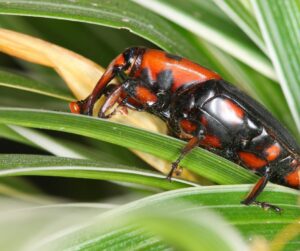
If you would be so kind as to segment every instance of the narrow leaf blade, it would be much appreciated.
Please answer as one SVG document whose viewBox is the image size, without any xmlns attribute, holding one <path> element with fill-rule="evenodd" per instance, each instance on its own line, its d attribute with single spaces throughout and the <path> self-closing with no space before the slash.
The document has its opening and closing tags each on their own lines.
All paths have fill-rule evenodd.
<svg viewBox="0 0 300 251">
<path fill-rule="evenodd" d="M 215 3 L 235 22 L 235 24 L 241 28 L 263 52 L 267 55 L 267 52 L 265 44 L 260 30 L 257 22 L 255 18 L 252 13 L 251 14 L 249 10 L 242 2 L 242 0 L 214 0 Z"/>
<path fill-rule="evenodd" d="M 134 183 L 147 186 L 169 190 L 170 189 L 175 189 L 192 186 L 197 186 L 196 184 L 181 180 L 175 179 L 174 182 L 170 182 L 164 177 L 166 176 L 157 173 L 136 168 L 128 167 L 120 164 L 116 164 L 97 161 L 97 162 L 85 160 L 47 156 L 11 154 L 10 155 L 0 154 L 0 177 L 32 175 L 51 176 L 63 177 L 82 178 L 128 182 Z"/>
<path fill-rule="evenodd" d="M 93 249 L 105 249 L 106 245 L 114 249 L 119 249 L 121 244 L 123 249 L 130 249 L 132 243 L 150 243 L 157 248 L 161 245 L 160 238 L 156 236 L 156 243 L 153 239 L 153 236 L 149 236 L 142 231 L 137 231 L 137 226 L 129 222 L 123 227 L 120 226 L 121 219 L 126 219 L 130 215 L 136 216 L 138 212 L 142 212 L 146 209 L 155 212 L 155 210 L 169 210 L 170 216 L 182 213 L 187 215 L 193 217 L 195 222 L 200 218 L 198 214 L 205 213 L 208 208 L 220 214 L 235 227 L 248 239 L 258 235 L 262 236 L 268 239 L 272 239 L 276 234 L 280 233 L 281 229 L 291 223 L 295 223 L 300 216 L 299 206 L 295 205 L 299 194 L 297 191 L 277 186 L 268 186 L 260 198 L 261 199 L 281 206 L 284 210 L 281 215 L 271 211 L 266 212 L 260 208 L 243 206 L 239 202 L 251 187 L 243 185 L 244 186 L 218 186 L 195 188 L 189 188 L 171 191 L 148 197 L 122 206 L 100 215 L 83 224 L 74 226 L 56 235 L 54 234 L 43 239 L 36 243 L 35 248 L 42 249 L 51 247 L 62 248 L 76 248 L 80 250 Z M 299 240 L 298 236 L 287 244 L 287 247 L 293 247 Z M 170 234 L 171 229 L 163 229 Z M 216 230 L 215 225 L 211 224 L 212 228 Z M 173 235 L 173 239 L 181 237 Z M 217 221 L 211 219 L 211 223 Z M 170 212 L 170 205 L 173 207 Z M 184 229 L 184 225 L 182 227 L 178 229 Z M 113 227 L 117 225 L 117 229 Z M 177 231 L 179 235 L 182 233 Z"/>
<path fill-rule="evenodd" d="M 300 34 L 300 6 L 298 1 L 294 0 L 288 1 L 280 0 L 276 1 L 268 0 L 252 0 L 252 1 L 258 21 L 272 61 L 281 84 L 284 93 L 299 131 L 300 131 L 300 77 L 299 73 L 300 65 L 300 52 L 299 48 Z"/>
<path fill-rule="evenodd" d="M 72 101 L 73 99 L 72 95 L 68 94 L 65 90 L 61 90 L 57 87 L 53 88 L 49 85 L 44 84 L 44 85 L 36 81 L 20 75 L 18 74 L 8 73 L 10 72 L 0 70 L 0 86 L 3 86 L 22 90 L 40 94 L 68 101 Z"/>
</svg>

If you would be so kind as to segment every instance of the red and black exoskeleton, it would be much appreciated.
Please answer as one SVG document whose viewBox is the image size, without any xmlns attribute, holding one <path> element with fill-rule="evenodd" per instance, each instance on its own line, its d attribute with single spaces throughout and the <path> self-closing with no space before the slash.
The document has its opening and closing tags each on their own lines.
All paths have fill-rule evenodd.
<svg viewBox="0 0 300 251">
<path fill-rule="evenodd" d="M 255 204 L 265 208 L 272 208 L 277 211 L 281 211 L 278 207 L 262 202 L 256 201 L 256 197 L 260 194 L 269 180 L 275 183 L 299 189 L 300 185 L 300 150 L 294 139 L 278 121 L 265 109 L 258 103 L 244 93 L 225 81 L 216 73 L 186 59 L 158 50 L 136 47 L 126 50 L 112 61 L 92 92 L 85 100 L 71 103 L 70 106 L 73 113 L 92 115 L 95 102 L 104 94 L 106 99 L 99 112 L 99 117 L 106 118 L 114 113 L 106 115 L 107 111 L 117 103 L 128 108 L 147 111 L 158 116 L 166 122 L 172 134 L 188 142 L 177 159 L 172 165 L 168 178 L 170 179 L 173 173 L 178 167 L 180 160 L 195 147 L 200 146 L 257 173 L 262 176 L 247 197 L 241 202 L 246 205 Z M 108 84 L 115 77 L 119 77 L 121 85 Z"/>
</svg>

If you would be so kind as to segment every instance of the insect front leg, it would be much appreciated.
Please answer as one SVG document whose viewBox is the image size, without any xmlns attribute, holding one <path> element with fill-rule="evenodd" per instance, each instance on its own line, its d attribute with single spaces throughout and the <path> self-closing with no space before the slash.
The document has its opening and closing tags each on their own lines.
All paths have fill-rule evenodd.
<svg viewBox="0 0 300 251">
<path fill-rule="evenodd" d="M 256 205 L 264 209 L 272 209 L 277 212 L 281 212 L 282 211 L 281 208 L 278 207 L 269 203 L 256 201 L 256 199 L 263 190 L 265 187 L 270 178 L 270 168 L 268 165 L 264 174 L 258 181 L 250 192 L 247 196 L 241 203 L 247 205 Z"/>
<path fill-rule="evenodd" d="M 70 102 L 70 108 L 73 113 L 85 114 L 92 116 L 94 106 L 97 101 L 104 93 L 105 88 L 114 77 L 118 77 L 123 80 L 128 76 L 131 69 L 135 60 L 133 59 L 143 52 L 138 48 L 129 48 L 119 55 L 111 62 L 102 76 L 97 83 L 91 94 L 85 99 L 77 102 Z"/>
<path fill-rule="evenodd" d="M 132 78 L 128 78 L 120 85 L 111 85 L 107 86 L 104 90 L 104 94 L 105 94 L 107 98 L 101 108 L 98 115 L 101 118 L 109 118 L 115 113 L 116 109 L 109 115 L 104 114 L 111 108 L 118 102 L 120 106 L 134 110 L 139 111 L 143 111 L 147 106 L 153 97 L 156 98 L 152 92 L 149 88 L 143 85 L 141 80 Z"/>
<path fill-rule="evenodd" d="M 121 96 L 123 90 L 122 85 L 115 85 L 109 88 L 111 89 L 107 91 L 106 94 L 107 97 L 98 114 L 98 117 L 103 118 L 109 118 L 114 114 L 115 114 L 116 109 L 109 114 L 110 115 L 105 115 L 106 112 L 111 108 L 120 100 Z"/>
<path fill-rule="evenodd" d="M 92 116 L 93 112 L 93 109 L 96 102 L 104 93 L 105 88 L 110 81 L 122 71 L 121 67 L 117 65 L 114 65 L 114 61 L 113 61 L 99 80 L 96 85 L 92 92 L 86 99 L 76 102 L 79 112 L 77 113 L 85 114 L 91 116 Z M 74 102 L 72 104 L 74 107 Z"/>
</svg>

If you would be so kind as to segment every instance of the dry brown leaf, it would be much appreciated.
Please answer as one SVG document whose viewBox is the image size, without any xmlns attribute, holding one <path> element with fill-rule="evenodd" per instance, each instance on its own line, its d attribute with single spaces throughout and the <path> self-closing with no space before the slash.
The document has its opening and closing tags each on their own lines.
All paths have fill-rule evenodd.
<svg viewBox="0 0 300 251">
<path fill-rule="evenodd" d="M 64 80 L 77 99 L 84 99 L 92 90 L 94 86 L 103 73 L 104 69 L 92 61 L 76 53 L 69 50 L 43 40 L 31 36 L 5 29 L 0 28 L 0 51 L 15 57 L 38 64 L 53 68 Z M 164 123 L 157 118 L 147 113 L 143 113 L 129 110 L 128 116 L 117 114 L 110 120 L 145 129 L 151 131 L 167 134 L 167 129 Z M 170 168 L 170 163 L 145 153 L 133 151 L 139 156 L 152 166 L 163 173 L 167 174 Z M 181 177 L 193 181 L 196 179 L 194 175 L 185 169 L 181 175 Z"/>
</svg>

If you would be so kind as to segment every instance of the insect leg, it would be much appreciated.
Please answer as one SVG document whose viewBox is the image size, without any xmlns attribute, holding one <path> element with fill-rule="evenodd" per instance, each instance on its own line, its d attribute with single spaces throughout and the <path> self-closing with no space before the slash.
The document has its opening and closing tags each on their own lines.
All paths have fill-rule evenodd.
<svg viewBox="0 0 300 251">
<path fill-rule="evenodd" d="M 121 95 L 122 91 L 122 85 L 118 85 L 120 86 L 115 86 L 112 92 L 110 92 L 107 96 L 107 98 L 101 108 L 99 112 L 98 117 L 103 118 L 108 118 L 112 116 L 115 112 L 115 110 L 111 113 L 109 115 L 105 115 L 105 114 L 109 109 L 115 105 L 115 104 L 119 99 Z"/>
<path fill-rule="evenodd" d="M 99 112 L 98 117 L 103 118 L 109 118 L 115 113 L 116 109 L 111 113 L 109 115 L 105 115 L 106 112 L 118 102 L 121 106 L 129 108 L 135 110 L 140 111 L 144 110 L 144 107 L 131 97 L 127 95 L 132 95 L 131 90 L 133 85 L 134 86 L 135 85 L 137 81 L 132 79 L 127 79 L 122 85 L 118 85 L 112 84 L 109 85 L 104 88 L 103 93 L 107 98 L 101 108 Z M 126 94 L 125 98 L 124 96 L 124 91 Z M 126 91 L 130 90 L 130 92 L 129 93 Z"/>
<path fill-rule="evenodd" d="M 189 140 L 189 141 L 182 150 L 181 149 L 180 155 L 172 164 L 171 169 L 167 177 L 168 180 L 171 180 L 172 177 L 174 172 L 175 172 L 178 167 L 181 160 L 193 149 L 198 146 L 201 140 L 203 139 L 204 135 L 204 131 L 202 130 L 200 130 L 197 136 L 195 136 Z"/>
<path fill-rule="evenodd" d="M 252 205 L 250 204 L 256 205 L 266 210 L 271 208 L 272 209 L 277 212 L 281 212 L 281 208 L 278 207 L 274 205 L 268 204 L 270 203 L 256 201 L 256 199 L 263 190 L 265 187 L 270 178 L 270 168 L 268 167 L 267 166 L 264 176 L 261 177 L 247 196 L 241 203 L 247 205 Z"/>
<path fill-rule="evenodd" d="M 117 76 L 123 80 L 125 79 L 133 65 L 134 61 L 134 58 L 138 56 L 143 54 L 144 49 L 137 48 L 129 48 L 115 58 L 109 65 L 106 70 L 98 81 L 91 94 L 85 99 L 80 101 L 70 103 L 71 112 L 75 113 L 84 114 L 91 116 L 93 112 L 93 108 L 98 99 L 103 95 L 105 88 L 113 78 Z"/>
</svg>

